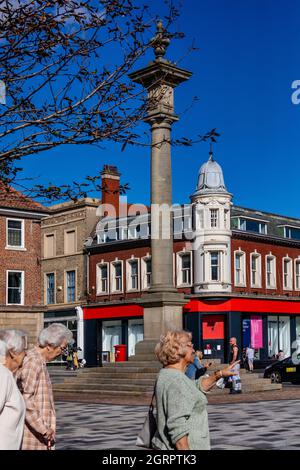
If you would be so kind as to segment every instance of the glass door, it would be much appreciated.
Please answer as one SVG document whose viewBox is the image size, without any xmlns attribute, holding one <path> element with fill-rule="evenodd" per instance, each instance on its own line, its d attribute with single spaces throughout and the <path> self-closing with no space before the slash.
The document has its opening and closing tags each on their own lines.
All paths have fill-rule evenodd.
<svg viewBox="0 0 300 470">
<path fill-rule="evenodd" d="M 285 358 L 291 355 L 290 332 L 290 316 L 268 316 L 268 344 L 269 358 L 276 357 L 274 356 L 278 354 L 279 350 L 282 350 Z"/>
<path fill-rule="evenodd" d="M 275 357 L 275 356 L 278 352 L 278 317 L 276 316 L 268 316 L 268 354 L 269 358 Z"/>
<path fill-rule="evenodd" d="M 283 350 L 284 354 L 285 358 L 286 357 L 290 356 L 291 352 L 290 337 L 290 318 L 286 316 L 280 316 L 279 319 L 279 350 Z"/>
<path fill-rule="evenodd" d="M 144 336 L 143 320 L 141 319 L 137 319 L 135 320 L 129 320 L 128 323 L 128 356 L 133 356 L 135 353 L 135 344 L 143 340 Z"/>
<path fill-rule="evenodd" d="M 109 352 L 111 362 L 114 362 L 114 357 L 115 351 L 114 346 L 120 344 L 122 340 L 122 332 L 121 321 L 103 321 L 102 326 L 102 349 L 103 353 L 105 352 Z"/>
</svg>

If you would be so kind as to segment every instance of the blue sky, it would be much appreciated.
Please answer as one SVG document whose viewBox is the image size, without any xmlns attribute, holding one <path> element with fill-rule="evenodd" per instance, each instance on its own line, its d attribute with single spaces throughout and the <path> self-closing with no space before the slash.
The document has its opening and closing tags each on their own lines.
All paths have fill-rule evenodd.
<svg viewBox="0 0 300 470">
<path fill-rule="evenodd" d="M 226 186 L 234 196 L 234 204 L 300 218 L 299 180 L 300 168 L 300 106 L 293 105 L 291 99 L 292 92 L 291 85 L 294 80 L 300 80 L 299 52 L 300 36 L 299 20 L 300 14 L 300 1 L 295 0 L 184 0 L 181 17 L 176 22 L 177 29 L 186 33 L 185 40 L 173 42 L 168 51 L 168 59 L 175 61 L 180 59 L 179 66 L 193 72 L 192 78 L 175 90 L 175 106 L 181 120 L 174 125 L 173 137 L 187 136 L 192 137 L 216 127 L 221 136 L 214 148 L 215 158 L 223 168 Z M 132 202 L 149 203 L 150 193 L 150 149 L 128 147 L 122 153 L 119 146 L 107 143 L 105 150 L 91 147 L 64 147 L 24 160 L 25 175 L 42 175 L 40 181 L 51 181 L 57 184 L 69 182 L 100 170 L 104 163 L 117 165 L 122 175 L 122 183 L 129 183 L 128 199 Z M 189 202 L 189 195 L 194 191 L 199 167 L 208 157 L 209 144 L 202 143 L 189 148 L 172 148 L 173 192 L 173 202 L 178 203 Z M 163 10 L 163 0 L 153 0 L 152 6 L 158 13 Z M 193 40 L 199 49 L 188 56 L 186 52 Z M 141 68 L 147 64 L 148 57 L 140 61 Z M 190 108 L 194 96 L 200 99 Z M 141 130 L 148 130 L 147 124 L 141 124 Z"/>
</svg>

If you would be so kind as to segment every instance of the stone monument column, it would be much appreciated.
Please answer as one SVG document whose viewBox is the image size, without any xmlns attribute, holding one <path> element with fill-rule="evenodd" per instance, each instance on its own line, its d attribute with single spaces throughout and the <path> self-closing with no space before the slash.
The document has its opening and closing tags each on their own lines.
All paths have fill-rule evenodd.
<svg viewBox="0 0 300 470">
<path fill-rule="evenodd" d="M 144 121 L 150 124 L 152 137 L 151 154 L 151 244 L 152 276 L 151 285 L 149 291 L 143 295 L 139 303 L 144 306 L 144 341 L 137 345 L 137 355 L 147 351 L 153 351 L 153 344 L 157 342 L 161 334 L 170 329 L 182 329 L 182 307 L 185 302 L 182 294 L 178 293 L 173 282 L 173 226 L 171 209 L 172 203 L 171 148 L 171 126 L 178 118 L 174 111 L 174 88 L 182 82 L 189 79 L 191 73 L 178 67 L 164 58 L 165 53 L 170 41 L 163 27 L 162 22 L 158 20 L 156 36 L 151 40 L 156 58 L 148 66 L 129 75 L 132 80 L 146 88 L 148 92 L 148 108 L 147 115 Z"/>
</svg>

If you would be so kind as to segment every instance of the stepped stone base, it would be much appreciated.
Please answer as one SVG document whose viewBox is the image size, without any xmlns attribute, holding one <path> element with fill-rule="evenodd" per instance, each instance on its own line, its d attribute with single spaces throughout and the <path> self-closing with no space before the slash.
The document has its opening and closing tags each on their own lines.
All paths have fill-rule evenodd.
<svg viewBox="0 0 300 470">
<path fill-rule="evenodd" d="M 142 341 L 137 343 L 135 347 L 135 355 L 130 357 L 129 358 L 129 362 L 150 361 L 157 361 L 157 359 L 154 351 L 156 346 L 157 342 L 156 340 L 144 340 Z"/>
<path fill-rule="evenodd" d="M 100 401 L 102 396 L 106 400 L 109 396 L 122 399 L 135 397 L 147 400 L 152 397 L 154 382 L 162 365 L 157 361 L 145 360 L 133 361 L 115 363 L 109 363 L 100 368 L 85 369 L 78 371 L 76 377 L 67 377 L 63 383 L 58 383 L 53 385 L 54 394 L 56 399 L 61 399 L 80 400 L 83 396 L 87 400 L 94 401 Z M 250 394 L 258 392 L 281 390 L 282 384 L 271 384 L 270 380 L 261 378 L 255 373 L 251 374 L 247 374 L 245 370 L 241 368 L 241 377 L 243 394 Z M 228 389 L 219 389 L 215 387 L 207 396 L 217 396 L 229 393 Z M 208 372 L 212 373 L 215 370 L 224 368 L 227 364 L 221 364 L 216 360 Z M 148 347 L 144 344 L 141 348 L 145 351 Z M 136 357 L 141 357 L 139 353 Z"/>
</svg>

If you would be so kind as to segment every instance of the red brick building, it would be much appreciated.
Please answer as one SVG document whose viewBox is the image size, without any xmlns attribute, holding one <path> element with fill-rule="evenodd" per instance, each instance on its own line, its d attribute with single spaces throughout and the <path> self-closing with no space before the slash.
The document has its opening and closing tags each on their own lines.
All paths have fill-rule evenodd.
<svg viewBox="0 0 300 470">
<path fill-rule="evenodd" d="M 221 168 L 210 153 L 209 160 L 201 166 L 196 189 L 191 198 L 191 204 L 174 209 L 174 284 L 180 292 L 185 292 L 186 304 L 183 309 L 183 326 L 192 331 L 195 347 L 203 349 L 205 357 L 216 357 L 227 361 L 229 337 L 235 336 L 242 348 L 250 344 L 256 349 L 256 364 L 268 362 L 281 348 L 289 356 L 296 347 L 296 341 L 300 333 L 300 220 L 233 205 L 231 201 L 232 196 L 226 189 Z M 143 338 L 143 309 L 139 304 L 139 297 L 149 289 L 151 282 L 150 216 L 148 212 L 137 211 L 136 217 L 121 215 L 116 219 L 109 218 L 99 223 L 86 249 L 88 260 L 88 276 L 89 282 L 88 303 L 84 308 L 86 347 L 85 355 L 91 363 L 95 363 L 103 352 L 104 358 L 113 357 L 114 345 L 123 343 L 127 345 L 129 355 L 134 354 L 135 343 Z M 118 172 L 113 179 L 114 192 L 119 176 Z M 116 203 L 109 196 L 108 190 L 105 202 Z M 109 177 L 105 185 L 109 189 Z"/>
<path fill-rule="evenodd" d="M 40 220 L 47 215 L 47 209 L 40 204 L 28 198 L 12 188 L 8 191 L 1 185 L 0 190 L 0 255 L 1 259 L 0 280 L 0 328 L 19 328 L 29 332 L 29 342 L 34 344 L 38 333 L 43 326 L 43 312 L 41 296 L 40 270 L 41 246 L 41 235 Z"/>
</svg>

